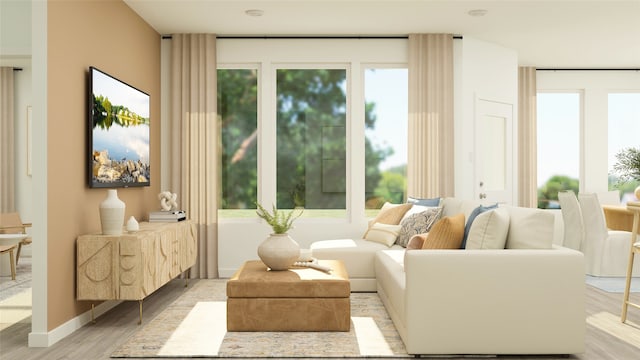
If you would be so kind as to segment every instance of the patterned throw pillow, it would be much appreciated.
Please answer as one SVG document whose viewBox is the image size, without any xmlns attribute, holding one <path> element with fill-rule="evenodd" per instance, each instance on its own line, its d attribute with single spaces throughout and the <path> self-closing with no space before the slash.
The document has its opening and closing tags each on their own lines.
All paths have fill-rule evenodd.
<svg viewBox="0 0 640 360">
<path fill-rule="evenodd" d="M 442 207 L 433 207 L 425 211 L 411 215 L 402 220 L 400 233 L 395 243 L 401 246 L 406 247 L 412 236 L 429 232 L 432 226 L 440 219 L 442 212 Z"/>
</svg>

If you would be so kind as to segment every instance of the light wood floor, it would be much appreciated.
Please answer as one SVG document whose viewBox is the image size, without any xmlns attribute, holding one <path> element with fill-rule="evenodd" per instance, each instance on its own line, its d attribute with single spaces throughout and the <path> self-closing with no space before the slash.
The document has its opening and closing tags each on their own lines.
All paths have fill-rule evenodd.
<svg viewBox="0 0 640 360">
<path fill-rule="evenodd" d="M 137 302 L 125 302 L 97 319 L 96 323 L 85 326 L 49 348 L 28 348 L 27 340 L 31 324 L 17 324 L 0 332 L 0 360 L 16 359 L 22 360 L 39 359 L 109 359 L 110 354 L 114 351 L 131 335 L 137 330 L 138 308 Z M 587 315 L 589 319 L 608 314 L 619 333 L 615 336 L 602 325 L 595 326 L 588 322 L 585 340 L 586 350 L 584 354 L 565 357 L 557 356 L 501 356 L 500 359 L 517 359 L 521 360 L 538 359 L 545 359 L 624 360 L 640 359 L 640 345 L 635 346 L 622 339 L 631 338 L 640 344 L 640 327 L 619 324 L 619 317 L 622 295 L 618 293 L 608 293 L 587 285 L 586 297 Z M 184 280 L 174 280 L 154 293 L 144 301 L 144 321 L 151 319 L 183 293 L 184 289 Z M 640 310 L 631 308 L 629 312 L 629 319 L 632 323 L 640 324 Z M 640 302 L 640 294 L 636 293 L 631 299 L 636 302 Z"/>
</svg>

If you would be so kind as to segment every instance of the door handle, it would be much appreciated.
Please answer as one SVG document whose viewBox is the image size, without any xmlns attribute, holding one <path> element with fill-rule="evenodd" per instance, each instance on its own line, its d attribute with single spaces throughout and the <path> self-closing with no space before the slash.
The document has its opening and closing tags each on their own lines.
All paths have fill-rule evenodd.
<svg viewBox="0 0 640 360">
<path fill-rule="evenodd" d="M 480 193 L 479 196 L 480 199 L 485 199 L 487 197 L 486 193 Z"/>
</svg>

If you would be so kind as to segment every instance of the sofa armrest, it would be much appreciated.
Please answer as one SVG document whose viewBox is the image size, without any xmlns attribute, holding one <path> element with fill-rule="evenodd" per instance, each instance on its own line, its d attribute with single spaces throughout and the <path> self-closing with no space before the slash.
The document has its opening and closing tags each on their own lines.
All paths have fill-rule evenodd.
<svg viewBox="0 0 640 360">
<path fill-rule="evenodd" d="M 562 354 L 584 352 L 585 316 L 585 282 L 583 254 L 578 251 L 554 245 L 552 249 L 538 250 L 509 249 L 499 250 L 415 250 L 406 252 L 404 262 L 406 278 L 406 321 L 408 338 L 407 350 L 411 353 L 472 353 L 477 354 L 514 353 L 555 353 Z"/>
</svg>

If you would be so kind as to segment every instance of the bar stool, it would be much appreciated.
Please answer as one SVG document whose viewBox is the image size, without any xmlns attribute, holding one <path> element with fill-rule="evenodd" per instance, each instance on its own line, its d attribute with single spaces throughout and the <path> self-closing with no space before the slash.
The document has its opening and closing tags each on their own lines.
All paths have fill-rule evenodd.
<svg viewBox="0 0 640 360">
<path fill-rule="evenodd" d="M 627 209 L 633 212 L 633 222 L 632 233 L 630 241 L 630 248 L 626 279 L 625 289 L 622 309 L 621 320 L 624 324 L 625 320 L 626 322 L 628 306 L 632 306 L 636 308 L 640 309 L 640 304 L 633 303 L 629 301 L 630 289 L 635 254 L 640 254 L 640 241 L 638 241 L 637 236 L 639 231 L 638 227 L 640 224 L 640 202 L 627 202 Z"/>
</svg>

